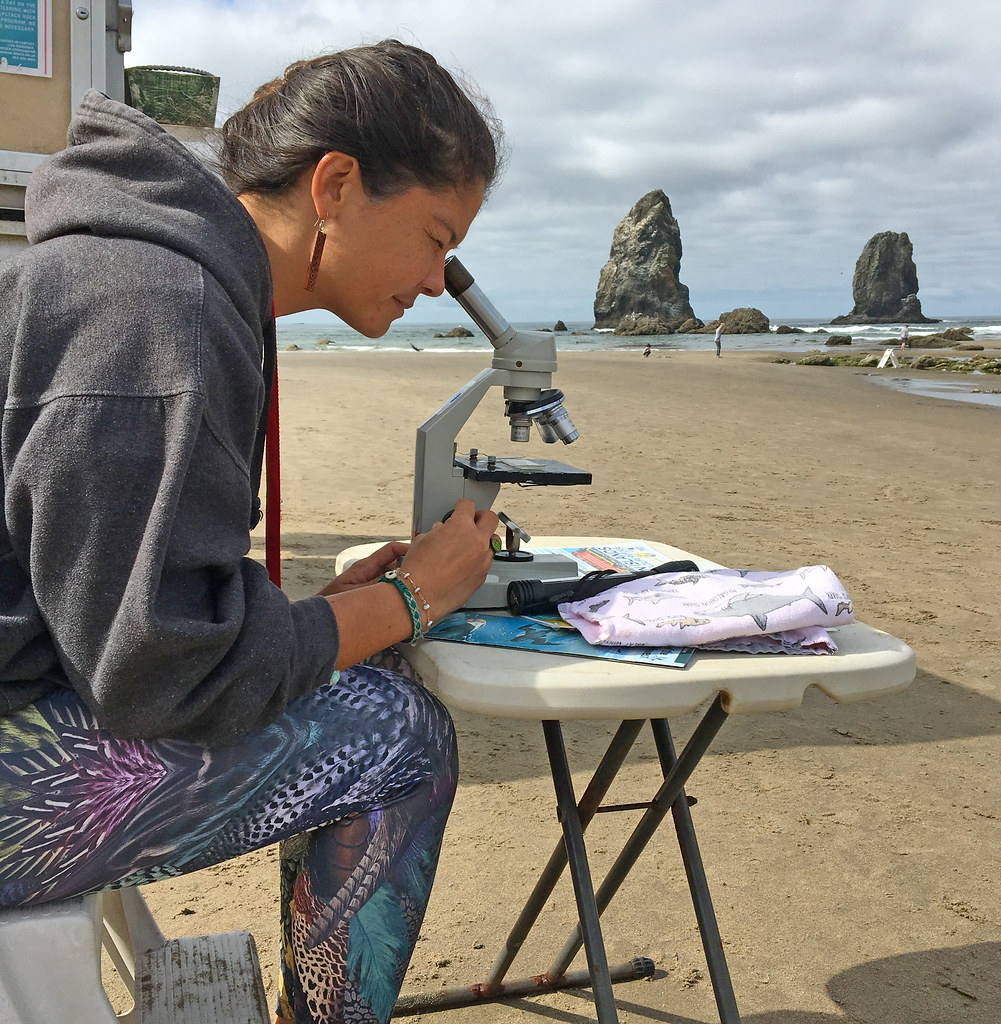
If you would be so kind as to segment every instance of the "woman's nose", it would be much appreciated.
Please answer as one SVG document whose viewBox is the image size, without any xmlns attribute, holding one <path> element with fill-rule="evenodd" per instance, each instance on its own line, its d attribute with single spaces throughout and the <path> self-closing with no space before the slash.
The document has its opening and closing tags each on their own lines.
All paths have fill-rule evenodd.
<svg viewBox="0 0 1001 1024">
<path fill-rule="evenodd" d="M 436 297 L 442 295 L 445 289 L 444 272 L 444 257 L 440 260 L 436 260 L 423 280 L 420 285 L 421 292 L 429 296 Z"/>
</svg>

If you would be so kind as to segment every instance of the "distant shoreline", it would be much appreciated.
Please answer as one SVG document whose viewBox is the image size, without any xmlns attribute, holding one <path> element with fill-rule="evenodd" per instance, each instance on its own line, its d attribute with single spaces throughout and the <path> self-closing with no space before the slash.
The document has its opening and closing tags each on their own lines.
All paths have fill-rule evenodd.
<svg viewBox="0 0 1001 1024">
<path fill-rule="evenodd" d="M 461 324 L 434 323 L 409 325 L 397 321 L 381 339 L 367 339 L 340 323 L 279 323 L 278 342 L 280 351 L 295 346 L 303 350 L 385 350 L 490 351 L 489 342 L 471 321 Z M 858 350 L 876 350 L 900 344 L 901 325 L 856 325 L 849 328 L 836 328 L 818 321 L 790 321 L 776 325 L 794 328 L 789 333 L 773 331 L 752 335 L 724 334 L 724 351 L 766 351 L 801 353 L 823 345 L 831 334 L 849 334 Z M 714 351 L 712 335 L 624 336 L 592 329 L 590 322 L 565 322 L 568 330 L 553 333 L 558 352 L 585 351 L 634 351 L 650 343 L 654 348 L 675 351 Z M 970 327 L 974 343 L 998 344 L 1001 337 L 1001 317 L 993 317 L 947 320 L 929 330 L 911 329 L 913 337 L 954 328 Z M 539 321 L 512 324 L 518 330 L 549 332 L 552 328 Z M 467 338 L 446 337 L 454 325 L 470 328 L 472 336 Z"/>
<path fill-rule="evenodd" d="M 649 340 L 653 354 L 695 359 L 715 355 L 711 335 L 704 348 L 682 349 L 657 344 L 654 338 L 636 338 L 635 342 L 605 349 L 590 349 L 577 352 L 564 349 L 557 353 L 558 361 L 581 358 L 594 355 L 617 356 L 632 358 L 643 350 Z M 862 342 L 841 346 L 826 346 L 822 343 L 806 347 L 797 353 L 773 348 L 748 348 L 727 350 L 724 336 L 723 355 L 732 358 L 774 360 L 781 356 L 804 355 L 809 351 L 826 349 L 834 354 L 881 352 L 890 347 L 899 353 L 899 343 L 873 342 Z M 391 357 L 425 354 L 394 346 L 364 348 L 347 345 L 332 344 L 324 350 L 279 348 L 278 357 L 326 359 L 333 355 L 345 356 L 349 355 Z M 976 342 L 983 345 L 983 350 L 960 350 L 952 348 L 913 348 L 906 351 L 906 358 L 910 359 L 920 354 L 931 353 L 960 358 L 982 355 L 1001 354 L 1001 337 Z M 459 348 L 427 349 L 426 354 L 432 356 L 452 356 L 490 358 L 490 348 Z"/>
</svg>

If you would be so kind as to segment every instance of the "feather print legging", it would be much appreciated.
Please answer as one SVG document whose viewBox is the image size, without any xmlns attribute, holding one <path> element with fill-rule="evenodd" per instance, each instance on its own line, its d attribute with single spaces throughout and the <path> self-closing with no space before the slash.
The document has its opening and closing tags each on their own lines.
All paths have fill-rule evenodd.
<svg viewBox="0 0 1001 1024">
<path fill-rule="evenodd" d="M 388 1021 L 423 919 L 457 776 L 454 730 L 447 712 L 420 684 L 385 668 L 362 664 L 339 674 L 310 696 L 294 700 L 275 723 L 231 747 L 211 749 L 179 740 L 123 740 L 99 728 L 91 712 L 68 690 L 48 695 L 27 709 L 0 719 L 0 907 L 46 902 L 104 889 L 143 884 L 200 869 L 280 841 L 282 974 L 277 1013 L 300 1024 Z"/>
</svg>

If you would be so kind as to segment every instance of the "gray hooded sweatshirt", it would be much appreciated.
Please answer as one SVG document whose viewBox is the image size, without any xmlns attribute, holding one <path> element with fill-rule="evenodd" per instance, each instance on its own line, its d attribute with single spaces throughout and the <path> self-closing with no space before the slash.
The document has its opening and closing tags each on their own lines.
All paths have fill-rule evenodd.
<svg viewBox="0 0 1001 1024">
<path fill-rule="evenodd" d="M 188 150 L 143 114 L 91 91 L 68 128 L 68 147 L 34 171 L 25 204 L 29 246 L 15 262 L 0 266 L 0 383 L 4 401 L 0 445 L 4 510 L 0 529 L 0 714 L 7 714 L 59 686 L 73 688 L 107 728 L 122 736 L 183 738 L 211 745 L 226 745 L 276 719 L 290 699 L 309 693 L 331 676 L 338 648 L 336 621 L 324 597 L 290 602 L 248 554 L 255 487 L 251 464 L 264 395 L 262 353 L 274 330 L 269 262 L 259 231 L 240 203 Z"/>
</svg>

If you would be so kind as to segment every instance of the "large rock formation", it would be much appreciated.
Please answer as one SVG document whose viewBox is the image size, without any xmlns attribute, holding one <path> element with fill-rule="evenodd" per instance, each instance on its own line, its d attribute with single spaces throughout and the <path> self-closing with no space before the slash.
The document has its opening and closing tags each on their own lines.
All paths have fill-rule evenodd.
<svg viewBox="0 0 1001 1024">
<path fill-rule="evenodd" d="M 601 272 L 594 304 L 595 328 L 617 328 L 624 317 L 631 315 L 653 317 L 666 323 L 672 331 L 694 316 L 689 300 L 689 291 L 678 279 L 682 250 L 679 226 L 673 215 L 668 197 L 659 189 L 647 194 L 637 202 L 615 230 L 608 261 Z"/>
<path fill-rule="evenodd" d="M 855 305 L 851 313 L 832 319 L 833 324 L 896 323 L 930 323 L 939 322 L 923 316 L 917 295 L 918 281 L 913 256 L 913 246 L 907 234 L 887 231 L 874 235 L 867 243 L 857 262 L 853 279 L 853 297 Z"/>
</svg>

